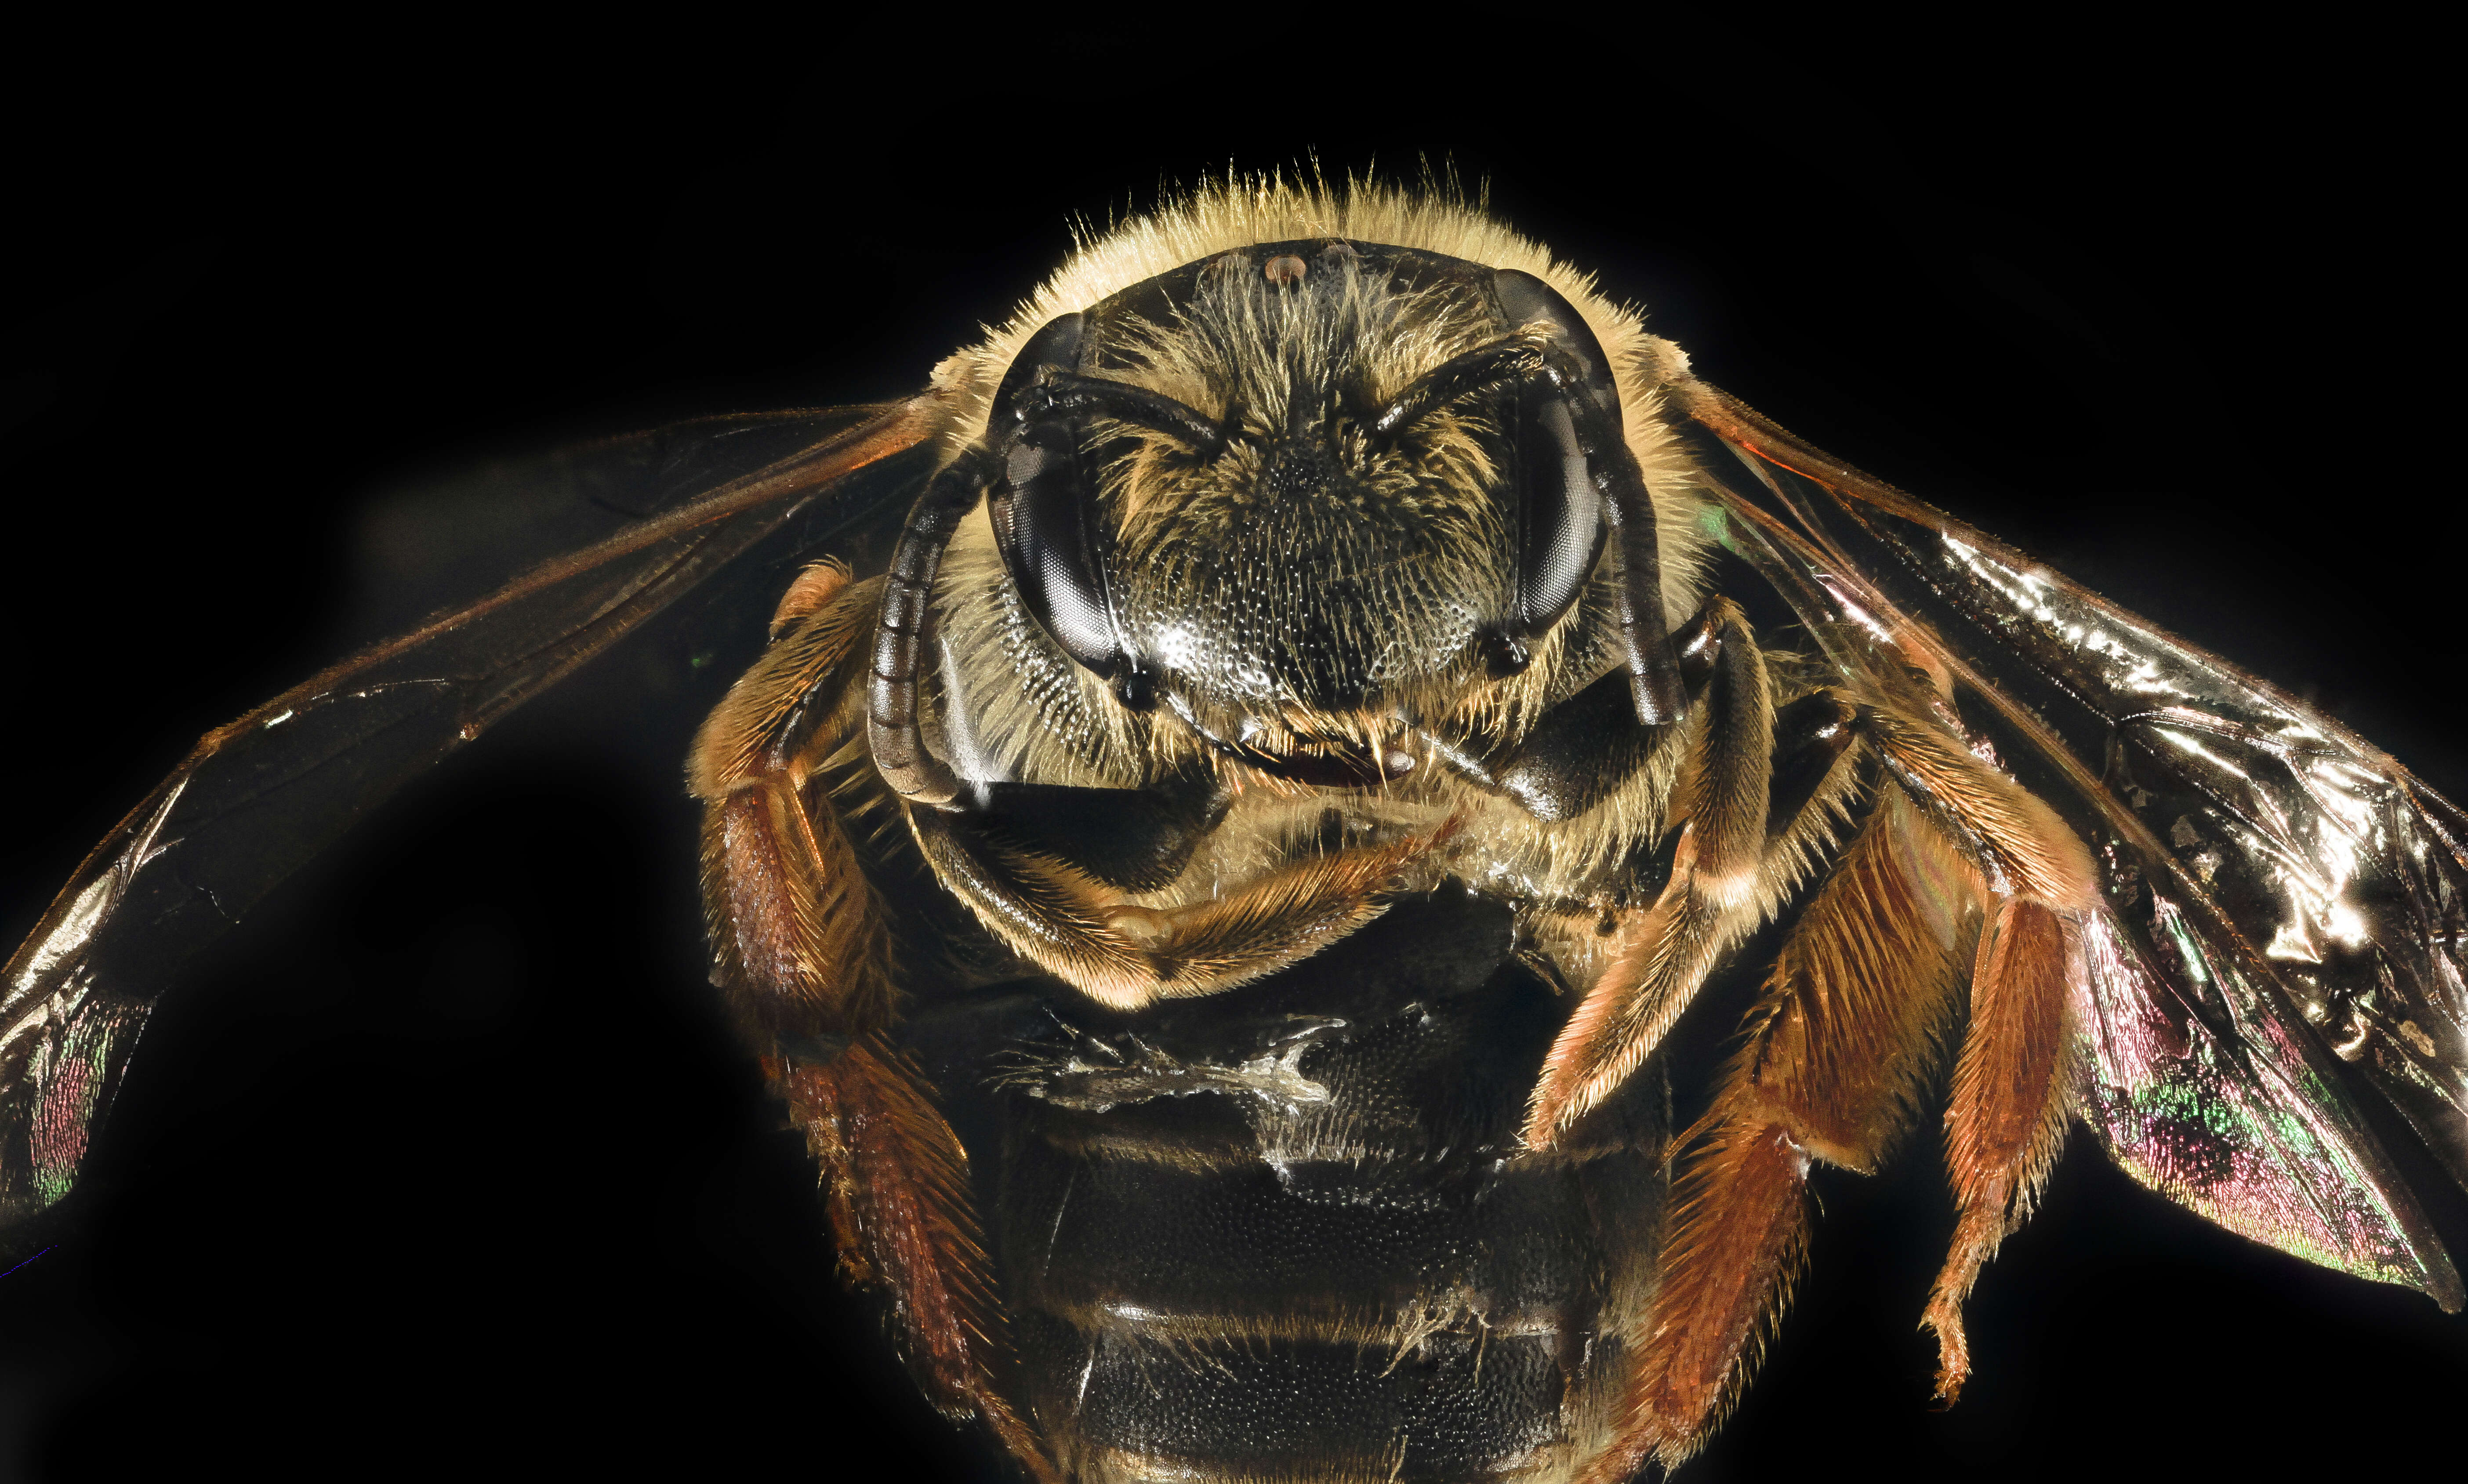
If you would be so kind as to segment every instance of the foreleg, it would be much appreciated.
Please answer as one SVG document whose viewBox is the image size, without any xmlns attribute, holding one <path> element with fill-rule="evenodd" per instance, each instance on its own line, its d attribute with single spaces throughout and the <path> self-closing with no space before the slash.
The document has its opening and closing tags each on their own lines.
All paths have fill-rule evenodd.
<svg viewBox="0 0 2468 1484">
<path fill-rule="evenodd" d="M 893 1013 L 888 933 L 850 841 L 830 807 L 815 808 L 819 764 L 856 723 L 847 693 L 876 583 L 848 589 L 845 570 L 820 565 L 801 577 L 783 604 L 807 609 L 785 624 L 765 657 L 742 678 L 698 732 L 689 770 L 689 789 L 704 802 L 702 881 L 715 984 L 723 992 L 742 1028 L 758 1039 L 823 1037 L 842 1040 L 889 1026 Z"/>
<path fill-rule="evenodd" d="M 1619 947 L 1560 1035 L 1534 1093 L 1523 1137 L 1532 1148 L 1549 1147 L 1562 1130 L 1615 1089 L 1651 1052 L 1717 962 L 1761 916 L 1757 879 L 1766 858 L 1774 711 L 1765 662 L 1744 619 L 1729 603 L 1716 600 L 1703 619 L 1714 651 L 1703 698 L 1690 713 L 1690 759 L 1675 790 L 1671 816 L 1681 822 L 1669 881 L 1655 903 L 1621 925 Z"/>
<path fill-rule="evenodd" d="M 1061 857 L 990 836 L 960 816 L 921 810 L 912 814 L 919 839 L 943 884 L 971 904 L 983 922 L 1017 951 L 1095 999 L 1120 1009 L 1137 1008 L 1157 999 L 1215 993 L 1277 970 L 1350 934 L 1382 912 L 1411 866 L 1450 833 L 1451 829 L 1307 857 L 1270 873 L 1227 895 L 1168 911 L 1146 908 Z"/>
</svg>

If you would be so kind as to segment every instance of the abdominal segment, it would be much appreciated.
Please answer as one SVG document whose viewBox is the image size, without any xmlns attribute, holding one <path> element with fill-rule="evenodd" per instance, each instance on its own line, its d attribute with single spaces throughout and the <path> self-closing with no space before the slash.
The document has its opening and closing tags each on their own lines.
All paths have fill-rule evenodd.
<svg viewBox="0 0 2468 1484">
<path fill-rule="evenodd" d="M 1547 1154 L 1522 1151 L 1517 1136 L 1525 1098 L 1565 1006 L 1513 957 L 1509 909 L 1454 887 L 1404 902 L 1357 936 L 1263 982 L 1209 999 L 1114 1016 L 1064 993 L 1017 1001 L 975 1049 L 988 1094 L 973 1153 L 995 1210 L 991 1232 L 1023 1368 L 1019 1392 L 1065 1474 L 1085 1481 L 1569 1479 L 1609 1441 L 1627 1369 L 1627 1333 L 1649 1304 L 1663 1208 L 1666 1115 L 1659 1076 L 1647 1076 Z"/>
</svg>

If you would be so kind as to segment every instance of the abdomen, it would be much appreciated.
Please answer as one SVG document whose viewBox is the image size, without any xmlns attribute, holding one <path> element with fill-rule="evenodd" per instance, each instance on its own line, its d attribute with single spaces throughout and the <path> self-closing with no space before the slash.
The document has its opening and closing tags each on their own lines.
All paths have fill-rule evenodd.
<svg viewBox="0 0 2468 1484">
<path fill-rule="evenodd" d="M 1362 932 L 1286 973 L 1232 993 L 1119 1016 L 1061 992 L 1007 1020 L 1012 1041 L 979 1058 L 1000 1082 L 998 1148 L 975 1151 L 994 1194 L 989 1226 L 1025 1373 L 1023 1396 L 1065 1473 L 1086 1484 L 1137 1480 L 1562 1480 L 1596 1450 L 1614 1418 L 1629 1332 L 1649 1299 L 1663 1206 L 1664 1098 L 1651 1075 L 1560 1153 L 1521 1157 L 1516 1133 L 1544 1052 L 1568 1007 L 1513 958 L 1507 908 L 1456 891 L 1402 903 Z"/>
</svg>

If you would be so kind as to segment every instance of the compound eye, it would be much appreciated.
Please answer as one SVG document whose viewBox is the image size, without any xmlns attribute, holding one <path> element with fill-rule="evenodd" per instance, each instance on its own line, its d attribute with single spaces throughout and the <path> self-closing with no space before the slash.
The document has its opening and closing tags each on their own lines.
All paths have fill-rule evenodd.
<svg viewBox="0 0 2468 1484">
<path fill-rule="evenodd" d="M 1602 496 L 1565 398 L 1529 388 L 1520 394 L 1517 461 L 1520 533 L 1517 588 L 1518 627 L 1525 636 L 1538 636 L 1553 626 L 1574 602 L 1599 560 L 1608 534 Z"/>
<path fill-rule="evenodd" d="M 1070 372 L 1078 360 L 1085 321 L 1076 313 L 1053 320 L 1029 340 L 1004 376 L 988 428 L 1003 466 L 989 501 L 990 514 L 1005 565 L 1028 611 L 1075 662 L 1110 680 L 1126 666 L 1096 559 L 1096 515 L 1081 466 L 1080 430 L 1074 418 L 1039 411 L 1039 402 L 1023 397 L 1045 367 Z"/>
<path fill-rule="evenodd" d="M 1048 422 L 1024 427 L 1006 451 L 1003 473 L 992 495 L 991 514 L 1004 562 L 1026 608 L 1077 663 L 1109 679 L 1121 669 L 1123 657 L 1094 555 L 1092 514 L 1080 472 L 1076 431 L 1066 424 Z"/>
<path fill-rule="evenodd" d="M 1495 273 L 1494 285 L 1503 321 L 1512 329 L 1541 322 L 1549 325 L 1562 350 L 1574 358 L 1583 374 L 1583 388 L 1557 395 L 1531 384 L 1520 391 L 1517 424 L 1520 535 L 1517 622 L 1524 636 L 1540 636 L 1577 600 L 1609 537 L 1602 490 L 1576 426 L 1570 396 L 1591 400 L 1597 427 L 1613 440 L 1622 435 L 1618 393 L 1606 354 L 1580 312 L 1561 294 L 1536 276 L 1505 268 Z"/>
</svg>

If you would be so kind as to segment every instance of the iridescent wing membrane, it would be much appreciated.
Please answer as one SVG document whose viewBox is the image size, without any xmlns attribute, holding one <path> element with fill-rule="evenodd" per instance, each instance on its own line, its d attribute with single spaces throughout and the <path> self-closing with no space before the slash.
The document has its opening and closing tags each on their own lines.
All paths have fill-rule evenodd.
<svg viewBox="0 0 2468 1484">
<path fill-rule="evenodd" d="M 2088 927 L 2074 1018 L 2082 1040 L 2076 1107 L 2116 1163 L 2150 1188 L 2234 1231 L 2316 1263 L 2429 1291 L 2447 1311 L 2460 1307 L 2461 1285 L 2418 1203 L 2359 1107 L 2365 1086 L 2388 1100 L 2452 1176 L 2468 1186 L 2468 1006 L 2460 961 L 2468 820 L 2392 760 L 2320 714 L 2109 603 L 2000 542 L 1816 450 L 1710 386 L 1679 388 L 1714 474 L 1724 546 L 1771 582 L 1840 672 L 1913 661 L 1947 672 L 1973 744 L 2057 810 L 2094 852 L 2107 907 Z"/>
<path fill-rule="evenodd" d="M 722 573 L 802 550 L 910 497 L 926 476 L 933 405 L 923 398 L 898 404 L 712 419 L 587 446 L 521 469 L 509 494 L 559 517 L 533 521 L 532 536 L 565 541 L 619 516 L 641 516 L 583 549 L 546 561 L 485 598 L 339 664 L 213 733 L 92 852 L 9 963 L 0 1000 L 0 1234 L 16 1227 L 67 1194 L 149 1011 L 188 959 L 377 803 L 510 712 Z"/>
</svg>

